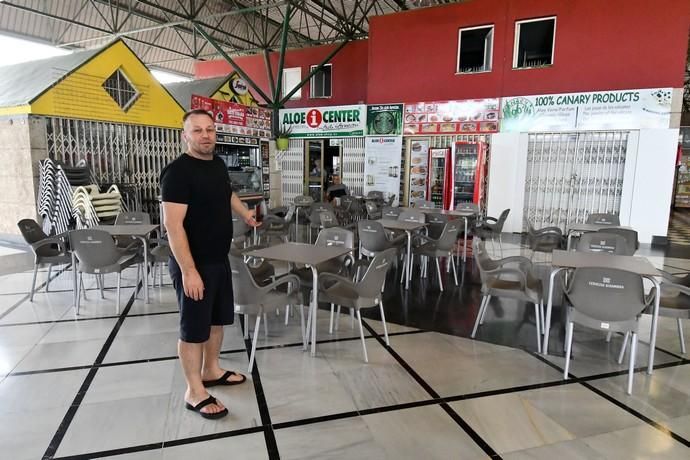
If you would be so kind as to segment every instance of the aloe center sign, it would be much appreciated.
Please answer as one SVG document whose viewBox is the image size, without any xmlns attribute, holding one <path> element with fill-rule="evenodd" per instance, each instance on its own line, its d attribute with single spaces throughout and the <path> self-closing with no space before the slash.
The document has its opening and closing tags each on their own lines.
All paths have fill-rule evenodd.
<svg viewBox="0 0 690 460">
<path fill-rule="evenodd" d="M 279 118 L 281 126 L 285 129 L 291 128 L 290 137 L 295 138 L 324 137 L 364 137 L 366 126 L 366 105 L 352 105 L 350 106 L 338 106 L 315 108 L 285 109 L 279 111 Z"/>
</svg>

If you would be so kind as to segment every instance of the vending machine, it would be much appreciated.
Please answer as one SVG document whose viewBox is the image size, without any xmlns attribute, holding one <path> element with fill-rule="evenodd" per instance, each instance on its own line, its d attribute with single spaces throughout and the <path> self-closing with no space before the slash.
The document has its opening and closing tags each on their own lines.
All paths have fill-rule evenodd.
<svg viewBox="0 0 690 460">
<path fill-rule="evenodd" d="M 452 190 L 452 207 L 449 209 L 453 209 L 460 203 L 470 202 L 480 205 L 485 193 L 484 187 L 486 150 L 486 144 L 481 142 L 456 142 L 453 147 L 453 164 L 451 178 L 452 182 L 448 185 Z"/>
<path fill-rule="evenodd" d="M 433 202 L 437 208 L 448 209 L 452 202 L 452 160 L 450 148 L 431 148 L 429 151 L 429 157 L 427 187 L 427 199 Z"/>
</svg>

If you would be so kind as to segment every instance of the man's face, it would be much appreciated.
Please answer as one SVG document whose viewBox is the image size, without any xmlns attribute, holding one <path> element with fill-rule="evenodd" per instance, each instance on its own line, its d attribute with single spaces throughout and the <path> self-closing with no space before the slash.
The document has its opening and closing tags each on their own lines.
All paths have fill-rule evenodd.
<svg viewBox="0 0 690 460">
<path fill-rule="evenodd" d="M 211 117 L 199 114 L 195 114 L 188 117 L 184 124 L 183 137 L 187 144 L 189 152 L 201 156 L 212 156 L 215 148 L 216 140 L 216 134 L 215 125 Z"/>
</svg>

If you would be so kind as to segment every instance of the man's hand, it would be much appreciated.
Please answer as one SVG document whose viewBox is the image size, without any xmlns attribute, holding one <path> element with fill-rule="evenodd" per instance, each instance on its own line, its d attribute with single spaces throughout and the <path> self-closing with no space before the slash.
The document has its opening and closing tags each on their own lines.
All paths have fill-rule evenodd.
<svg viewBox="0 0 690 460">
<path fill-rule="evenodd" d="M 197 270 L 193 269 L 187 272 L 183 272 L 182 277 L 183 285 L 183 289 L 186 296 L 196 301 L 202 300 L 204 291 L 204 285 L 202 280 Z"/>
<path fill-rule="evenodd" d="M 248 226 L 253 227 L 257 227 L 261 225 L 261 223 L 257 222 L 255 218 L 255 211 L 256 210 L 252 209 L 250 210 L 246 210 L 244 216 L 243 214 L 243 219 Z"/>
</svg>

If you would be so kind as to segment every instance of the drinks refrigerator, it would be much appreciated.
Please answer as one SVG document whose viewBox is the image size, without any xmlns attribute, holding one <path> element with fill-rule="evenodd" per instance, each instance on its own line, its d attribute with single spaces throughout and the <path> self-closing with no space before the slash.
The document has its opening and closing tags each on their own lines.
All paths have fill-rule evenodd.
<svg viewBox="0 0 690 460">
<path fill-rule="evenodd" d="M 427 199 L 433 202 L 437 208 L 448 209 L 451 203 L 452 197 L 452 179 L 451 152 L 451 148 L 431 148 L 429 151 L 429 156 L 427 186 Z"/>
<path fill-rule="evenodd" d="M 452 191 L 452 207 L 449 209 L 454 209 L 459 203 L 470 202 L 481 205 L 485 192 L 484 187 L 486 148 L 486 144 L 481 142 L 456 142 L 453 146 L 453 164 L 449 187 Z"/>
</svg>

